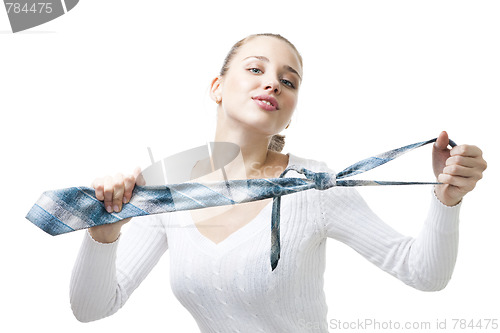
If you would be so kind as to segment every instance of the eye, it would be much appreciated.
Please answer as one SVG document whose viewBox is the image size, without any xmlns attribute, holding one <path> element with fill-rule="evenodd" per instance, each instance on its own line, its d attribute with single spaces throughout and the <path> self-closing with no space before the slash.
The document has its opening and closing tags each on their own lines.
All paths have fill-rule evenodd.
<svg viewBox="0 0 500 333">
<path fill-rule="evenodd" d="M 252 68 L 248 69 L 251 73 L 258 74 L 262 73 L 262 71 L 260 69 L 256 68 Z"/>
<path fill-rule="evenodd" d="M 281 79 L 281 82 L 287 86 L 291 88 L 295 88 L 295 86 L 292 82 L 285 79 Z"/>
</svg>

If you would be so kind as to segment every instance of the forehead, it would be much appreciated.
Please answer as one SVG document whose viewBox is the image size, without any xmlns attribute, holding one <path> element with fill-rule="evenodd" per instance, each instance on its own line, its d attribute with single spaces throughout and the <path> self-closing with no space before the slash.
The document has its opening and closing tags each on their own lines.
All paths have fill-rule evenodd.
<svg viewBox="0 0 500 333">
<path fill-rule="evenodd" d="M 293 67 L 300 73 L 302 73 L 302 66 L 301 68 L 299 57 L 296 51 L 286 42 L 275 37 L 263 36 L 255 37 L 249 40 L 239 48 L 235 56 L 235 60 L 240 61 L 250 56 L 266 56 L 271 62 L 275 62 L 279 65 L 287 65 Z"/>
</svg>

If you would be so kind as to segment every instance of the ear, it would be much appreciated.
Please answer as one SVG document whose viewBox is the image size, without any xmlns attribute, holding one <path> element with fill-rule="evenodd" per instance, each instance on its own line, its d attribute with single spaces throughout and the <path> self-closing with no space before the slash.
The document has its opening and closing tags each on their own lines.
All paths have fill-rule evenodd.
<svg viewBox="0 0 500 333">
<path fill-rule="evenodd" d="M 222 77 L 218 76 L 214 78 L 211 84 L 210 92 L 210 96 L 216 103 L 220 103 L 220 102 L 222 98 Z"/>
</svg>

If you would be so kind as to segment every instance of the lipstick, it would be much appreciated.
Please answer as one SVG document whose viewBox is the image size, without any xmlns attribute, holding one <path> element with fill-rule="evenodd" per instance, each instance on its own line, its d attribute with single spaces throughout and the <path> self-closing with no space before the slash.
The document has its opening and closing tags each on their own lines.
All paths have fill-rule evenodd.
<svg viewBox="0 0 500 333">
<path fill-rule="evenodd" d="M 251 98 L 256 102 L 258 106 L 267 111 L 274 111 L 279 110 L 279 106 L 277 100 L 273 97 L 269 95 L 258 95 Z"/>
</svg>

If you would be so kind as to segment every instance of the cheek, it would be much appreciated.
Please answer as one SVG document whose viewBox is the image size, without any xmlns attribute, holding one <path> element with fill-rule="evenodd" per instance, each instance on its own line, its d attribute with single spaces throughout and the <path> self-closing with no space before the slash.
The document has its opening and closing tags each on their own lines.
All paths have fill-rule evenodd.
<svg viewBox="0 0 500 333">
<path fill-rule="evenodd" d="M 255 89 L 255 85 L 257 84 L 251 80 L 246 80 L 239 78 L 235 77 L 231 77 L 226 80 L 224 87 L 224 93 L 226 94 L 226 98 L 229 97 L 230 99 L 233 94 L 243 93 L 247 93 L 253 89 Z"/>
<path fill-rule="evenodd" d="M 298 95 L 296 94 L 289 94 L 285 99 L 286 107 L 290 114 L 293 113 L 297 105 L 298 101 Z"/>
</svg>

